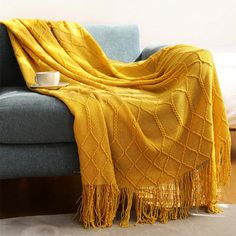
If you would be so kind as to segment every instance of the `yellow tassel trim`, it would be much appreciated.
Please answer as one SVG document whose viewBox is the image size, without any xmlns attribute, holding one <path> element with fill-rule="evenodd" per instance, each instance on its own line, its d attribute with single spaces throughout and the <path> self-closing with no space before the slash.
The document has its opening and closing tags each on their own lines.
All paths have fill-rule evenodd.
<svg viewBox="0 0 236 236">
<path fill-rule="evenodd" d="M 188 217 L 190 209 L 194 207 L 198 208 L 204 206 L 209 213 L 219 213 L 221 211 L 212 200 L 209 195 L 211 183 L 209 181 L 210 164 L 205 163 L 194 171 L 187 173 L 182 177 L 172 182 L 164 184 L 159 184 L 158 188 L 156 187 L 147 187 L 136 190 L 127 188 L 123 188 L 119 191 L 115 186 L 83 186 L 83 191 L 80 206 L 76 215 L 83 224 L 85 228 L 94 227 L 107 227 L 111 226 L 118 212 L 120 211 L 121 220 L 120 221 L 120 226 L 125 227 L 129 227 L 130 215 L 132 210 L 135 210 L 136 218 L 136 223 L 147 223 L 152 224 L 158 221 L 162 223 L 166 223 L 170 220 L 183 219 Z"/>
</svg>

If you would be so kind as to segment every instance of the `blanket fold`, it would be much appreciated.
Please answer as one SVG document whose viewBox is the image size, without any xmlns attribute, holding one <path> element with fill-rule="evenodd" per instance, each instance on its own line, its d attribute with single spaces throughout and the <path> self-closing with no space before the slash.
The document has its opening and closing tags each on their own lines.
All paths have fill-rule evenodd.
<svg viewBox="0 0 236 236">
<path fill-rule="evenodd" d="M 110 60 L 92 37 L 81 25 L 62 21 L 58 22 L 38 20 L 23 20 L 17 19 L 3 22 L 7 27 L 16 57 L 28 87 L 34 83 L 35 72 L 42 71 L 60 71 L 62 82 L 70 82 L 69 86 L 57 90 L 43 89 L 35 89 L 34 91 L 51 96 L 57 97 L 67 105 L 74 117 L 74 134 L 78 149 L 83 190 L 78 215 L 85 227 L 106 227 L 111 225 L 118 212 L 120 212 L 121 226 L 128 226 L 131 209 L 135 208 L 137 223 L 153 223 L 158 220 L 164 223 L 170 219 L 187 218 L 190 207 L 206 206 L 209 212 L 215 213 L 219 211 L 216 207 L 218 192 L 221 186 L 227 182 L 230 172 L 230 135 L 221 93 L 213 60 L 210 51 L 187 45 L 178 45 L 165 48 L 143 61 L 128 63 Z"/>
</svg>

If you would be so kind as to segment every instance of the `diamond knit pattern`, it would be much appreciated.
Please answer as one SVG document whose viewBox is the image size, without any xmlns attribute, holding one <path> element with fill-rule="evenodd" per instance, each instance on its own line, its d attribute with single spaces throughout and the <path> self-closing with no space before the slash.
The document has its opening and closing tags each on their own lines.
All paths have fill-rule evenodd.
<svg viewBox="0 0 236 236">
<path fill-rule="evenodd" d="M 188 45 L 179 45 L 168 47 L 156 53 L 146 60 L 132 63 L 125 63 L 109 60 L 99 46 L 87 31 L 78 24 L 63 22 L 49 22 L 38 20 L 15 20 L 6 22 L 17 59 L 28 86 L 34 83 L 34 76 L 36 71 L 61 71 L 61 81 L 70 82 L 69 86 L 57 90 L 41 89 L 33 90 L 40 93 L 56 97 L 66 104 L 74 116 L 74 133 L 78 148 L 83 186 L 115 186 L 119 189 L 130 189 L 137 193 L 143 189 L 152 187 L 159 189 L 162 184 L 173 182 L 194 171 L 205 164 L 210 163 L 210 168 L 208 180 L 211 191 L 209 201 L 214 201 L 218 185 L 226 179 L 229 173 L 225 170 L 224 177 L 220 177 L 222 173 L 220 166 L 228 165 L 230 142 L 228 125 L 223 102 L 212 57 L 209 51 Z M 90 219 L 92 226 L 95 221 Z"/>
</svg>

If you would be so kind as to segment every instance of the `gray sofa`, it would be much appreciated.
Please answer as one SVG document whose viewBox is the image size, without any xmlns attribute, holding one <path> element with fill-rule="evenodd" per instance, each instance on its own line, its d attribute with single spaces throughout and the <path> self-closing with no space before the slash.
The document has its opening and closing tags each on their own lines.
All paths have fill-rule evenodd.
<svg viewBox="0 0 236 236">
<path fill-rule="evenodd" d="M 35 93 L 27 89 L 15 58 L 6 28 L 0 24 L 0 179 L 4 179 L 28 177 L 62 176 L 75 174 L 79 173 L 79 161 L 73 133 L 73 118 L 66 106 L 61 102 L 55 98 Z M 147 48 L 140 53 L 139 34 L 137 26 L 133 25 L 119 26 L 97 25 L 84 25 L 87 29 L 94 37 L 103 49 L 109 58 L 127 62 L 144 59 L 162 47 L 152 48 Z"/>
</svg>

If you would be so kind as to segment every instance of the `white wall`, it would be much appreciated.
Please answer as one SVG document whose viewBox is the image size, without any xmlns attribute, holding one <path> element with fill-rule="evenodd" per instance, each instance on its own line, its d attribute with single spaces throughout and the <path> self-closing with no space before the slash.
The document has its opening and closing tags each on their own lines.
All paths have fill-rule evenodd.
<svg viewBox="0 0 236 236">
<path fill-rule="evenodd" d="M 152 43 L 164 43 L 162 44 L 184 43 L 193 44 L 211 49 L 211 48 L 226 47 L 230 50 L 234 48 L 236 52 L 236 0 L 161 0 L 103 0 L 11 0 L 0 0 L 0 20 L 15 18 L 42 18 L 56 20 L 65 20 L 74 21 L 82 23 L 94 23 L 119 24 L 134 23 L 139 25 L 140 29 L 142 46 Z"/>
</svg>

